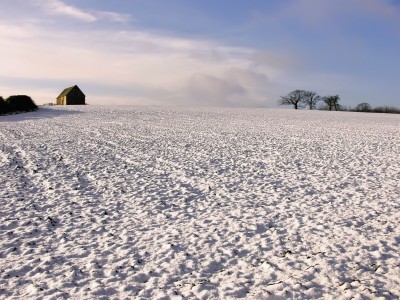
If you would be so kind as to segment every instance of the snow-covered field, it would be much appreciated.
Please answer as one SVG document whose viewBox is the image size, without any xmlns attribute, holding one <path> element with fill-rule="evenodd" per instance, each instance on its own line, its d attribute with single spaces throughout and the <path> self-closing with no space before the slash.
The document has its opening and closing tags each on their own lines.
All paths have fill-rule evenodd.
<svg viewBox="0 0 400 300">
<path fill-rule="evenodd" d="M 133 299 L 228 299 L 237 298 L 260 299 L 399 299 L 400 292 L 400 115 L 261 109 L 195 109 L 148 107 L 81 106 L 77 107 L 43 107 L 37 112 L 0 117 L 0 298 L 37 299 Z"/>
</svg>

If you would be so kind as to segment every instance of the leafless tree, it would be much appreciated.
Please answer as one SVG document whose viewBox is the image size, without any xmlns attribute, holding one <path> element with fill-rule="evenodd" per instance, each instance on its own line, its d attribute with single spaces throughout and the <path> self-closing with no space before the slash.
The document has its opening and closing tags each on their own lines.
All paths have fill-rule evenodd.
<svg viewBox="0 0 400 300">
<path fill-rule="evenodd" d="M 335 96 L 326 96 L 322 98 L 322 99 L 325 104 L 327 109 L 330 110 L 334 110 L 338 111 L 340 108 L 340 104 L 339 106 L 340 97 L 337 95 L 333 95 Z"/>
<path fill-rule="evenodd" d="M 282 96 L 278 102 L 281 105 L 293 105 L 295 109 L 297 109 L 302 106 L 303 102 L 302 103 L 303 96 L 303 92 L 305 91 L 299 90 L 295 90 L 291 92 L 286 96 Z"/>
<path fill-rule="evenodd" d="M 317 104 L 321 99 L 321 97 L 316 94 L 318 93 L 311 91 L 302 91 L 302 102 L 311 110 L 315 109 L 317 105 Z"/>
<path fill-rule="evenodd" d="M 372 111 L 372 106 L 371 108 L 370 104 L 366 103 L 362 103 L 358 104 L 355 108 L 355 111 L 360 112 L 368 112 Z"/>
</svg>

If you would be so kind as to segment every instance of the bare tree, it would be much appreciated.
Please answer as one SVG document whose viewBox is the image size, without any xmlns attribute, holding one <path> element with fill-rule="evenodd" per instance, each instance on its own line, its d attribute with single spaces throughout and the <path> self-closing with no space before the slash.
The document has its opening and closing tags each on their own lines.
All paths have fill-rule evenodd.
<svg viewBox="0 0 400 300">
<path fill-rule="evenodd" d="M 355 108 L 355 111 L 360 112 L 368 112 L 372 111 L 372 106 L 371 108 L 370 104 L 366 103 L 362 103 L 358 104 Z"/>
<path fill-rule="evenodd" d="M 302 91 L 302 102 L 311 110 L 316 108 L 317 104 L 321 99 L 321 97 L 316 94 L 318 93 L 311 91 Z"/>
<path fill-rule="evenodd" d="M 335 96 L 326 96 L 322 98 L 323 102 L 326 104 L 326 108 L 329 110 L 334 110 L 338 111 L 340 108 L 340 104 L 339 106 L 340 97 L 337 95 L 333 95 Z"/>
<path fill-rule="evenodd" d="M 295 109 L 297 109 L 302 106 L 303 102 L 302 103 L 303 96 L 303 92 L 305 91 L 299 90 L 295 90 L 291 92 L 286 96 L 282 96 L 278 102 L 281 105 L 293 105 Z"/>
</svg>

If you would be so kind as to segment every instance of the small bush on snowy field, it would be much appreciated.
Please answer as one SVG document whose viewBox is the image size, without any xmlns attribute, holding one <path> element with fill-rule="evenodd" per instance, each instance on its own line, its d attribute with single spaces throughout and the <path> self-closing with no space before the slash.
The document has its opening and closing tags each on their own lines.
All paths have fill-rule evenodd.
<svg viewBox="0 0 400 300">
<path fill-rule="evenodd" d="M 3 114 L 5 114 L 9 112 L 9 108 L 6 102 L 3 98 L 3 97 L 0 96 L 0 115 Z"/>
<path fill-rule="evenodd" d="M 31 97 L 24 95 L 15 95 L 7 98 L 6 103 L 10 110 L 11 111 L 15 112 L 20 111 L 32 111 L 37 109 L 38 107 L 37 106 L 31 98 Z"/>
</svg>

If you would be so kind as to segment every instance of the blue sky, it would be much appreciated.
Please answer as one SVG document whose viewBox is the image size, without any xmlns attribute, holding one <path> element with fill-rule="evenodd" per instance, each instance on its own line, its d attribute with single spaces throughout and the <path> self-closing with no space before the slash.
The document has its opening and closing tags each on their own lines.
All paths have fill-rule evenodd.
<svg viewBox="0 0 400 300">
<path fill-rule="evenodd" d="M 313 90 L 322 95 L 339 94 L 343 105 L 354 106 L 362 102 L 369 102 L 372 106 L 387 105 L 400 106 L 400 1 L 390 0 L 250 0 L 246 1 L 232 0 L 59 0 L 2 0 L 0 4 L 0 95 L 23 94 L 31 95 L 37 103 L 53 102 L 63 88 L 77 83 L 85 93 L 89 104 L 128 104 L 269 107 L 276 107 L 278 98 L 295 89 Z"/>
</svg>

